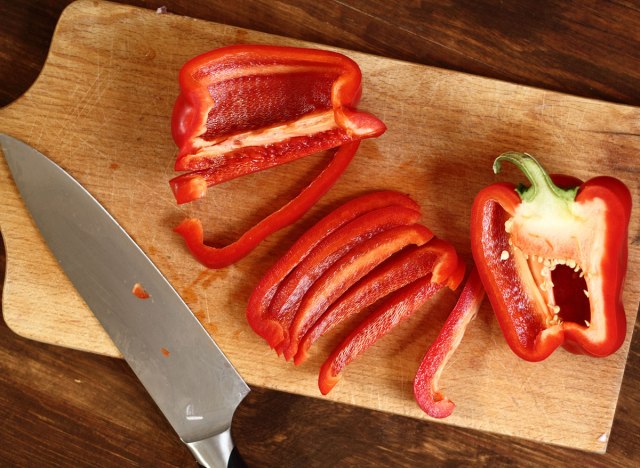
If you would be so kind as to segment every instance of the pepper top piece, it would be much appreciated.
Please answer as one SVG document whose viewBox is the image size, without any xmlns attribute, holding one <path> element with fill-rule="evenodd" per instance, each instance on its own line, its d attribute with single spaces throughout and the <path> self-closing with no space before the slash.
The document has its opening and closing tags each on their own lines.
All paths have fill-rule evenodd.
<svg viewBox="0 0 640 468">
<path fill-rule="evenodd" d="M 355 110 L 361 95 L 361 71 L 354 61 L 339 53 L 315 49 L 253 45 L 235 45 L 217 49 L 194 58 L 183 66 L 179 74 L 180 92 L 172 114 L 172 135 L 180 150 L 174 167 L 178 171 L 197 171 L 172 182 L 173 191 L 180 189 L 186 194 L 185 183 L 193 187 L 194 197 L 202 196 L 204 188 L 232 178 L 278 165 L 309 154 L 336 147 L 347 142 L 381 135 L 386 129 L 385 125 L 373 115 Z"/>
</svg>

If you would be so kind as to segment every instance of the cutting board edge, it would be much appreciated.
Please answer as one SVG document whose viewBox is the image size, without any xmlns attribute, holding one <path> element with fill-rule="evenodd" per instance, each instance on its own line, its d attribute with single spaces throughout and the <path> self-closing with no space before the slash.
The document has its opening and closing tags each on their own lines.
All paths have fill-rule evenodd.
<svg viewBox="0 0 640 468">
<path fill-rule="evenodd" d="M 13 333 L 22 338 L 43 343 L 96 354 L 104 356 L 123 358 L 104 330 L 104 335 L 111 345 L 104 348 L 92 348 L 75 345 L 64 335 L 54 340 L 55 334 L 46 333 L 47 329 L 35 329 L 18 320 L 19 314 L 6 314 L 5 310 L 16 310 L 23 309 L 22 305 L 25 301 L 24 296 L 20 294 L 20 289 L 21 280 L 15 277 L 19 268 L 18 263 L 23 260 L 14 257 L 13 252 L 19 252 L 18 248 L 12 246 L 11 236 L 5 234 L 4 223 L 0 223 L 0 235 L 5 251 L 5 275 L 2 287 L 2 318 L 7 326 Z M 55 263 L 56 275 L 69 281 L 61 267 Z M 91 312 L 87 305 L 82 302 L 84 308 L 76 310 Z M 52 256 L 46 243 L 42 240 L 41 245 Z M 28 215 L 22 204 L 23 211 Z M 3 164 L 6 164 L 3 156 Z M 41 285 L 37 282 L 36 286 Z M 36 232 L 36 228 L 32 226 Z"/>
<path fill-rule="evenodd" d="M 335 395 L 330 399 L 317 392 L 303 392 L 261 383 L 249 383 L 258 387 L 304 397 L 308 397 L 327 402 L 335 403 L 378 412 L 433 424 L 440 424 L 459 429 L 484 432 L 500 436 L 506 436 L 525 441 L 530 441 L 597 454 L 603 454 L 607 452 L 613 426 L 614 418 L 608 418 L 603 434 L 607 438 L 603 441 L 596 439 L 585 444 L 586 438 L 581 438 L 581 444 L 558 441 L 551 441 L 541 436 L 521 435 L 514 431 L 502 431 L 477 424 L 468 424 L 462 425 L 450 417 L 440 419 L 431 417 L 421 411 L 412 413 L 407 411 L 400 412 L 380 407 L 375 408 L 347 398 L 343 399 Z M 622 380 L 621 376 L 617 383 L 618 390 L 613 411 L 615 414 Z M 455 395 L 447 395 L 451 398 L 455 399 Z M 414 402 L 417 409 L 417 403 Z"/>
<path fill-rule="evenodd" d="M 21 95 L 17 98 L 4 106 L 0 107 L 0 124 L 2 124 L 2 117 L 7 112 L 11 112 L 15 106 L 20 104 L 24 100 L 28 99 L 33 92 L 34 88 L 39 85 L 40 79 L 48 68 L 53 47 L 53 42 L 64 18 L 71 12 L 84 4 L 90 4 L 107 3 L 115 5 L 124 6 L 124 5 L 106 0 L 74 0 L 73 2 L 64 7 L 59 16 L 53 31 L 47 52 L 42 66 L 39 72 L 33 81 Z M 5 130 L 0 129 L 0 133 Z"/>
</svg>

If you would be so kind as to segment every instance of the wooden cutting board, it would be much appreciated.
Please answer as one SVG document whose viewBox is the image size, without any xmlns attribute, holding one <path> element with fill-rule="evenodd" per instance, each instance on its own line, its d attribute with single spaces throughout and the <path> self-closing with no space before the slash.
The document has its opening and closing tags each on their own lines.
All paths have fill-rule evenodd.
<svg viewBox="0 0 640 468">
<path fill-rule="evenodd" d="M 484 186 L 497 180 L 522 180 L 511 167 L 497 177 L 492 174 L 491 161 L 505 149 L 534 152 L 550 171 L 570 173 L 585 179 L 598 174 L 617 176 L 629 185 L 637 202 L 639 190 L 640 109 L 590 100 L 348 51 L 341 51 L 356 60 L 364 72 L 362 107 L 386 121 L 389 130 L 381 138 L 364 142 L 354 162 L 334 188 L 299 223 L 269 238 L 246 259 L 224 270 L 208 271 L 192 259 L 171 229 L 188 214 L 202 217 L 210 238 L 225 244 L 296 194 L 324 166 L 326 155 L 309 157 L 289 165 L 239 179 L 210 190 L 206 199 L 178 208 L 167 185 L 176 151 L 170 135 L 170 112 L 178 92 L 177 73 L 182 64 L 191 57 L 220 46 L 237 43 L 321 46 L 222 25 L 109 3 L 83 0 L 71 5 L 61 17 L 44 70 L 29 92 L 0 112 L 0 130 L 28 142 L 64 167 L 100 200 L 172 282 L 249 384 L 321 398 L 316 382 L 319 365 L 345 332 L 344 328 L 317 343 L 310 360 L 299 368 L 282 361 L 251 331 L 244 318 L 246 300 L 258 279 L 300 234 L 324 214 L 351 196 L 378 189 L 394 189 L 410 193 L 423 207 L 423 222 L 442 238 L 449 240 L 469 262 L 469 213 L 474 195 Z M 442 377 L 442 386 L 458 406 L 445 423 L 600 452 L 606 448 L 640 297 L 639 217 L 634 212 L 630 229 L 630 261 L 624 300 L 628 317 L 627 342 L 616 354 L 602 360 L 573 355 L 560 349 L 544 362 L 533 364 L 522 361 L 509 351 L 490 308 L 486 303 Z M 2 310 L 7 323 L 17 334 L 37 340 L 118 357 L 117 350 L 58 267 L 26 213 L 4 160 L 0 158 L 0 224 L 7 252 L 7 269 Z M 455 302 L 456 294 L 445 291 L 350 366 L 328 399 L 427 420 L 412 398 L 412 380 L 420 360 Z"/>
</svg>

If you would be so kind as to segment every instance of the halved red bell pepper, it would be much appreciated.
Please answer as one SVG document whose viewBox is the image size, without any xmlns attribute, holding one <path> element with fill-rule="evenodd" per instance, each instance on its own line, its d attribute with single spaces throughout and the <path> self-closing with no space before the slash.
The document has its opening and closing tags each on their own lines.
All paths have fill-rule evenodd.
<svg viewBox="0 0 640 468">
<path fill-rule="evenodd" d="M 283 280 L 320 244 L 333 233 L 349 223 L 365 214 L 384 207 L 393 206 L 400 209 L 406 209 L 418 212 L 419 206 L 406 195 L 392 191 L 379 191 L 360 196 L 345 203 L 328 214 L 303 234 L 281 258 L 268 270 L 254 289 L 248 303 L 246 315 L 250 325 L 256 333 L 262 337 L 273 347 L 282 343 L 288 330 L 289 323 L 282 323 L 278 317 L 271 314 L 269 309 L 275 295 Z"/>
<path fill-rule="evenodd" d="M 183 66 L 179 74 L 180 94 L 172 112 L 172 135 L 180 150 L 174 167 L 178 171 L 197 171 L 173 179 L 170 183 L 179 204 L 204 196 L 207 187 L 238 176 L 258 171 L 349 142 L 381 135 L 387 127 L 373 115 L 355 109 L 361 95 L 361 71 L 355 62 L 342 54 L 316 49 L 254 45 L 235 45 L 217 49 L 194 58 Z"/>
<path fill-rule="evenodd" d="M 582 184 L 574 182 L 570 188 L 559 188 L 567 178 L 550 177 L 533 157 L 527 154 L 510 152 L 499 156 L 494 163 L 494 172 L 499 172 L 502 161 L 514 163 L 532 183 L 529 188 L 503 183 L 491 185 L 478 194 L 472 207 L 471 234 L 472 253 L 481 279 L 507 342 L 515 353 L 525 360 L 538 361 L 545 359 L 561 344 L 573 352 L 581 352 L 595 356 L 606 356 L 616 351 L 624 341 L 626 333 L 626 317 L 622 302 L 622 294 L 627 265 L 628 226 L 631 208 L 631 196 L 627 187 L 619 180 L 609 177 L 597 177 Z"/>
<path fill-rule="evenodd" d="M 455 407 L 454 403 L 440 392 L 438 386 L 440 376 L 449 360 L 458 347 L 470 322 L 475 318 L 485 296 L 485 292 L 476 269 L 473 269 L 454 308 L 448 317 L 438 335 L 425 354 L 418 369 L 414 381 L 414 395 L 419 406 L 429 415 L 435 418 L 443 418 L 449 416 Z"/>
<path fill-rule="evenodd" d="M 433 239 L 427 243 L 414 249 L 406 249 L 379 266 L 355 284 L 336 301 L 330 307 L 313 325 L 300 341 L 294 362 L 298 365 L 306 360 L 308 350 L 316 340 L 352 315 L 360 312 L 389 294 L 424 276 L 431 274 L 433 283 L 441 283 L 451 280 L 452 282 L 448 284 L 451 289 L 456 289 L 461 279 L 451 278 L 458 266 L 458 258 L 455 250 L 452 245 L 445 241 L 438 239 Z"/>
</svg>

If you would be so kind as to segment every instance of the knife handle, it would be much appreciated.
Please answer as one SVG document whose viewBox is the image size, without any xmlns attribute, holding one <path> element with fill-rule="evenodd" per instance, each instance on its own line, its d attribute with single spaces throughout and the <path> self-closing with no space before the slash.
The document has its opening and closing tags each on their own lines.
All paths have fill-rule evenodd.
<svg viewBox="0 0 640 468">
<path fill-rule="evenodd" d="M 240 455 L 238 449 L 234 447 L 229 458 L 228 465 L 227 463 L 227 468 L 247 468 L 246 464 Z"/>
<path fill-rule="evenodd" d="M 191 451 L 199 465 L 209 468 L 246 468 L 246 464 L 242 459 L 232 440 L 230 428 L 221 433 L 200 441 L 185 443 Z"/>
</svg>

